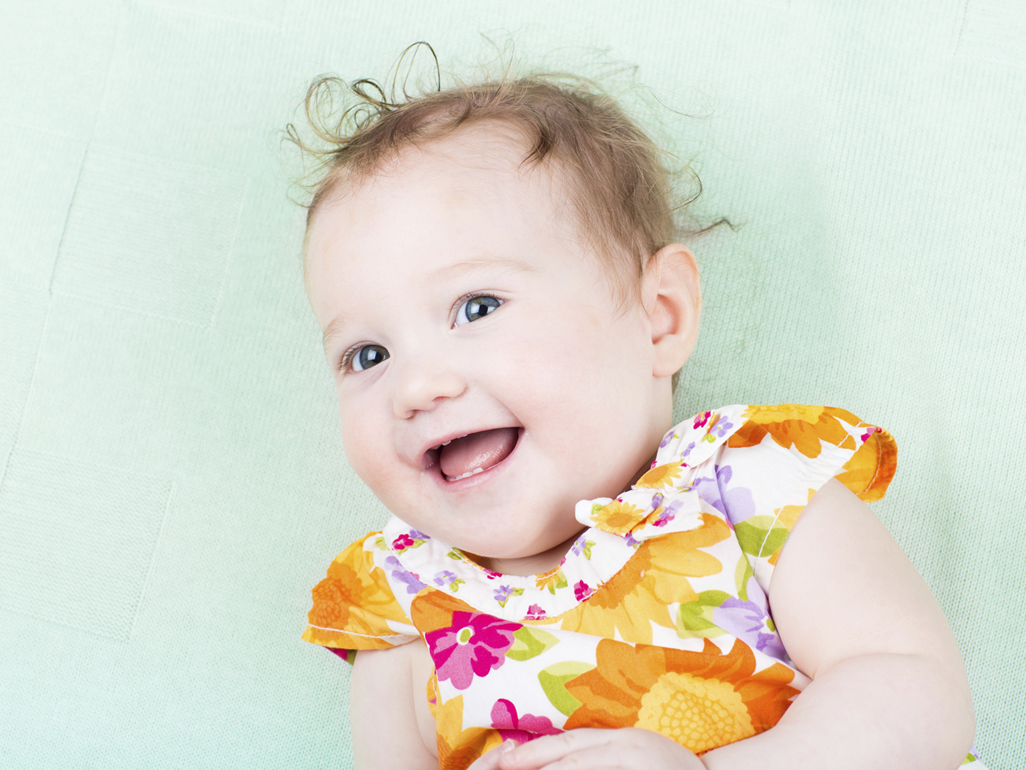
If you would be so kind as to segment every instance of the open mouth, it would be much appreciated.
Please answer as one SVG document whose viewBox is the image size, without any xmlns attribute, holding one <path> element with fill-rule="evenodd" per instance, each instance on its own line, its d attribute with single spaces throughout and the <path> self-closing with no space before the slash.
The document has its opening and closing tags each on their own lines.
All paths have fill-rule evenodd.
<svg viewBox="0 0 1026 770">
<path fill-rule="evenodd" d="M 448 482 L 458 481 L 484 472 L 503 462 L 514 450 L 519 439 L 520 429 L 513 427 L 506 427 L 471 433 L 450 440 L 429 450 L 428 455 L 429 465 L 437 463 L 444 479 Z"/>
</svg>

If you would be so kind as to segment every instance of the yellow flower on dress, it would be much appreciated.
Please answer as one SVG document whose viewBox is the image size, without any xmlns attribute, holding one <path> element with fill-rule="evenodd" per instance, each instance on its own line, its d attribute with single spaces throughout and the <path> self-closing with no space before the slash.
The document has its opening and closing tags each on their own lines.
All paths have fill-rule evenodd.
<svg viewBox="0 0 1026 770">
<path fill-rule="evenodd" d="M 619 500 L 614 500 L 608 504 L 592 512 L 591 518 L 597 528 L 618 535 L 625 535 L 630 531 L 646 516 L 648 512 L 637 507 L 630 503 Z"/>
<path fill-rule="evenodd" d="M 618 633 L 620 638 L 630 642 L 652 643 L 652 623 L 675 630 L 676 624 L 667 605 L 697 600 L 698 596 L 688 578 L 716 575 L 724 568 L 719 560 L 701 550 L 731 537 L 729 526 L 718 516 L 702 513 L 702 525 L 694 529 L 644 541 L 638 548 L 632 560 L 633 569 L 619 572 L 591 594 L 588 600 L 559 616 L 560 628 L 612 639 Z"/>
<path fill-rule="evenodd" d="M 648 471 L 638 479 L 634 486 L 646 488 L 664 488 L 673 486 L 674 481 L 680 477 L 683 473 L 683 463 L 679 462 L 670 462 L 653 468 Z"/>
<path fill-rule="evenodd" d="M 859 425 L 861 420 L 845 410 L 831 407 L 818 407 L 794 405 L 765 407 L 750 407 L 742 417 L 747 421 L 728 439 L 727 446 L 734 448 L 750 447 L 760 444 L 768 433 L 779 446 L 787 449 L 793 446 L 805 457 L 814 458 L 819 456 L 823 442 L 839 446 L 850 435 L 841 420 L 851 425 Z"/>
<path fill-rule="evenodd" d="M 558 568 L 550 572 L 536 577 L 535 583 L 537 588 L 544 589 L 548 589 L 550 593 L 554 594 L 557 588 L 562 588 L 567 586 L 567 581 L 562 570 Z"/>
<path fill-rule="evenodd" d="M 776 663 L 756 674 L 752 648 L 737 639 L 730 652 L 724 655 L 713 642 L 706 638 L 702 652 L 691 652 L 646 645 L 632 645 L 603 638 L 597 645 L 596 667 L 568 681 L 564 688 L 583 705 L 571 714 L 564 729 L 587 726 L 608 728 L 635 727 L 653 730 L 669 737 L 697 754 L 755 735 L 775 725 L 799 691 L 790 685 L 794 673 L 782 664 Z"/>
</svg>

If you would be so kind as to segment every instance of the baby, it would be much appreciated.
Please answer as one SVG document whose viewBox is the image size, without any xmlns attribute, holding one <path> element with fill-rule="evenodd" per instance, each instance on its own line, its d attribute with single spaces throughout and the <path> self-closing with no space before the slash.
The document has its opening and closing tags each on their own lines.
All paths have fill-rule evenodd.
<svg viewBox="0 0 1026 770">
<path fill-rule="evenodd" d="M 337 391 L 345 453 L 353 468 L 395 517 L 338 556 L 316 589 L 305 638 L 353 661 L 351 712 L 355 766 L 365 768 L 711 768 L 928 768 L 983 767 L 970 753 L 975 721 L 964 666 L 942 612 L 921 578 L 863 501 L 881 498 L 895 470 L 895 445 L 888 433 L 839 408 L 724 406 L 672 426 L 673 380 L 696 346 L 702 303 L 696 259 L 675 237 L 666 175 L 652 142 L 606 96 L 540 78 L 504 79 L 390 103 L 380 98 L 350 135 L 340 136 L 310 206 L 305 247 L 305 282 Z"/>
</svg>

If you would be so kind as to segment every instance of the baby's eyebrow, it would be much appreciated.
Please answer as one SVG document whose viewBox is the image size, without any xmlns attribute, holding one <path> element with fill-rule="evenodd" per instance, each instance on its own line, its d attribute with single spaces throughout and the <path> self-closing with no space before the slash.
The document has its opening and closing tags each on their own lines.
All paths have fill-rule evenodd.
<svg viewBox="0 0 1026 770">
<path fill-rule="evenodd" d="M 322 343 L 325 350 L 328 351 L 335 338 L 341 335 L 345 324 L 348 319 L 345 314 L 341 314 L 331 321 L 325 329 L 322 339 Z"/>
<path fill-rule="evenodd" d="M 434 281 L 445 282 L 464 276 L 469 273 L 491 270 L 498 270 L 505 273 L 534 272 L 535 268 L 524 262 L 515 258 L 493 257 L 478 257 L 447 265 L 432 272 L 429 277 Z"/>
</svg>

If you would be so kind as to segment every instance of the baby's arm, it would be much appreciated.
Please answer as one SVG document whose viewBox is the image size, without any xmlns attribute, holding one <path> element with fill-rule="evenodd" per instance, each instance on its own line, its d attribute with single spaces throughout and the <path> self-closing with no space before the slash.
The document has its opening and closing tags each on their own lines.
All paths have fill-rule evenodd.
<svg viewBox="0 0 1026 770">
<path fill-rule="evenodd" d="M 786 649 L 796 665 L 813 679 L 774 728 L 755 737 L 708 752 L 701 758 L 709 770 L 760 766 L 761 770 L 804 768 L 938 770 L 956 769 L 970 747 L 975 727 L 969 686 L 960 654 L 941 609 L 920 576 L 874 514 L 840 483 L 833 479 L 815 495 L 799 519 L 782 552 L 770 586 L 770 601 L 774 619 Z"/>
<path fill-rule="evenodd" d="M 426 747 L 417 719 L 414 697 L 425 698 L 423 689 L 426 680 L 420 681 L 420 691 L 415 686 L 417 642 L 389 649 L 360 651 L 356 654 L 350 689 L 350 719 L 353 742 L 354 769 L 361 770 L 368 768 L 384 770 L 438 770 L 438 760 Z"/>
</svg>

